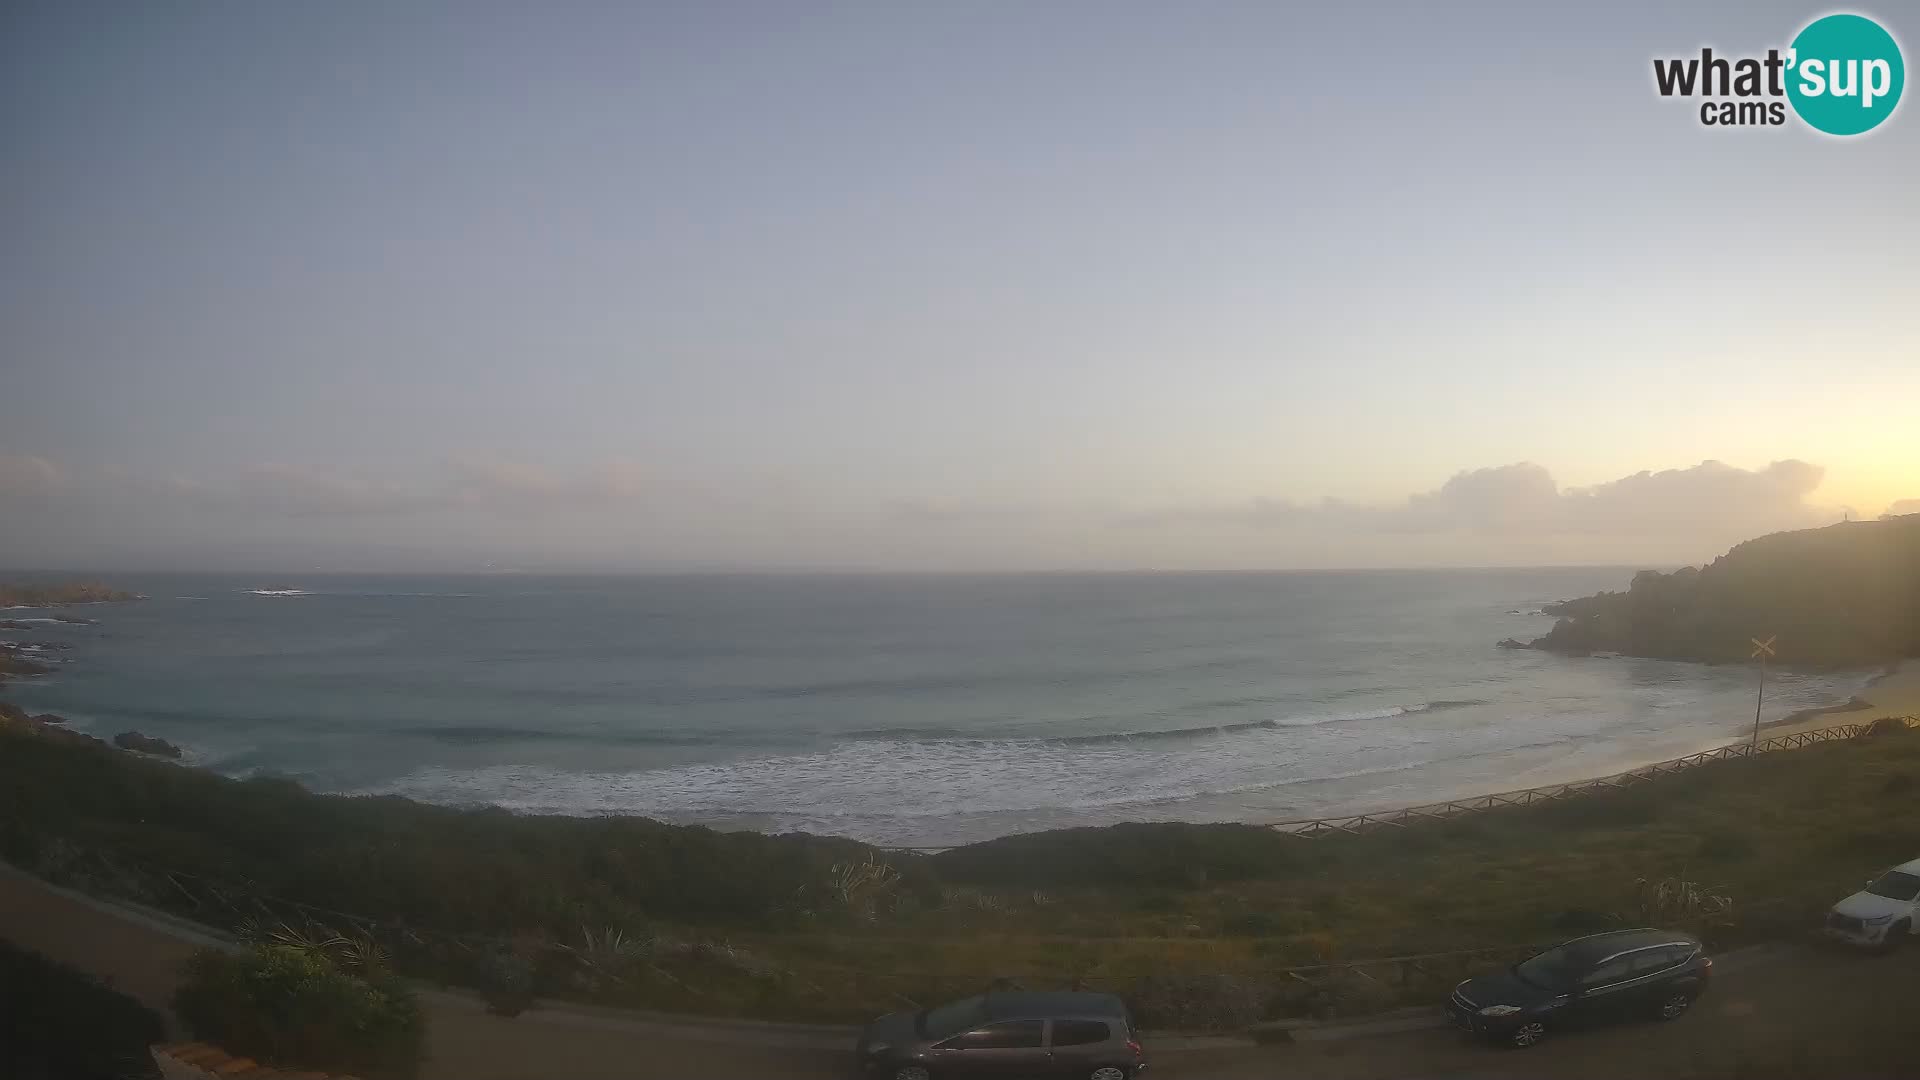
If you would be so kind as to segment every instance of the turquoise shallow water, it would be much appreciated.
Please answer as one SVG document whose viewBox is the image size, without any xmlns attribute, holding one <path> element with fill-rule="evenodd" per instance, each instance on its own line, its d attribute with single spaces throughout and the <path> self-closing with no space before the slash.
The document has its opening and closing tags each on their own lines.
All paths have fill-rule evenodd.
<svg viewBox="0 0 1920 1080">
<path fill-rule="evenodd" d="M 1724 743 L 1752 724 L 1752 671 L 1616 658 L 1573 659 L 1494 649 L 1497 639 L 1545 632 L 1542 603 L 1627 584 L 1627 569 L 1201 575 L 246 578 L 213 575 L 115 576 L 149 600 L 87 609 L 95 627 L 36 622 L 0 636 L 67 643 L 56 675 L 7 688 L 13 700 L 107 734 L 133 727 L 184 745 L 192 761 L 228 773 L 285 772 L 317 788 L 570 813 L 632 813 L 732 827 L 833 832 L 893 843 L 948 843 L 1025 830 L 1136 819 L 1271 820 L 1412 803 L 1592 775 Z M 1770 677 L 1766 716 L 1844 700 L 1868 675 L 1782 673 Z"/>
</svg>

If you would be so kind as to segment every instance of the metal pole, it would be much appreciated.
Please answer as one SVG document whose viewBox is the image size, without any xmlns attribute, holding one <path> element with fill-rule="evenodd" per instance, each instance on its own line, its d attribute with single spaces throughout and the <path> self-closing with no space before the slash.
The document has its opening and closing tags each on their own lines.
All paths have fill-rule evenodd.
<svg viewBox="0 0 1920 1080">
<path fill-rule="evenodd" d="M 1759 685 L 1756 696 L 1756 708 L 1752 742 L 1750 746 L 1750 751 L 1757 751 L 1757 744 L 1761 718 L 1761 704 L 1764 692 L 1764 681 L 1766 666 L 1766 658 L 1763 654 L 1760 659 Z"/>
</svg>

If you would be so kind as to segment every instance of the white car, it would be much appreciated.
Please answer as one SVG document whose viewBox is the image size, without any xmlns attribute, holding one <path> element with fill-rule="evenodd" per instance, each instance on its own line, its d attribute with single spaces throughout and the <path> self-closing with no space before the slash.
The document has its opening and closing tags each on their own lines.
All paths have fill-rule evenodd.
<svg viewBox="0 0 1920 1080">
<path fill-rule="evenodd" d="M 1860 891 L 1835 904 L 1828 914 L 1824 927 L 1826 936 L 1850 944 L 1892 949 L 1910 936 L 1920 933 L 1920 858 L 1887 871 Z"/>
</svg>

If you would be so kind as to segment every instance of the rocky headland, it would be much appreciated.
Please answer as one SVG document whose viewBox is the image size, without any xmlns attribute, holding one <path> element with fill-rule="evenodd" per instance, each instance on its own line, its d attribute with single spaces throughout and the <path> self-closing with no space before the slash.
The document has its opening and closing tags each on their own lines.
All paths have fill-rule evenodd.
<svg viewBox="0 0 1920 1080">
<path fill-rule="evenodd" d="M 1688 567 L 1666 573 L 1646 569 L 1634 575 L 1625 592 L 1604 592 L 1547 606 L 1542 612 L 1559 618 L 1551 631 L 1530 641 L 1502 640 L 1499 647 L 1532 649 L 1577 656 L 1603 652 L 1638 657 L 1712 663 L 1749 661 L 1756 640 L 1773 640 L 1771 662 L 1810 668 L 1867 667 L 1920 656 L 1920 514 L 1769 535 L 1745 542 L 1703 567 Z"/>
</svg>

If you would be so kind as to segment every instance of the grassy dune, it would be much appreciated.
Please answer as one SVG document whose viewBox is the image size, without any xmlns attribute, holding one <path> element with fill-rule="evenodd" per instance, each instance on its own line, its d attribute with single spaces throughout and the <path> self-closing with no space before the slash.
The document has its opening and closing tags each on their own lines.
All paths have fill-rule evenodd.
<svg viewBox="0 0 1920 1080">
<path fill-rule="evenodd" d="M 1304 839 L 1246 826 L 1131 825 L 1010 837 L 931 857 L 897 856 L 833 838 L 723 833 L 637 819 L 538 817 L 427 806 L 401 799 L 316 796 L 285 780 L 235 781 L 87 744 L 35 735 L 18 723 L 0 734 L 0 855 L 53 877 L 206 917 L 143 866 L 186 871 L 321 906 L 463 935 L 471 945 L 392 943 L 398 962 L 418 974 L 513 994 L 569 995 L 608 1003 L 790 1018 L 855 1019 L 912 999 L 969 992 L 1000 976 L 1032 986 L 1080 980 L 1129 994 L 1149 1024 L 1215 1028 L 1330 1007 L 1324 994 L 1278 970 L 1291 965 L 1557 939 L 1623 922 L 1689 921 L 1721 945 L 1800 929 L 1878 868 L 1920 855 L 1920 822 L 1909 811 L 1920 785 L 1920 733 L 1903 732 L 1708 766 L 1625 790 L 1368 835 Z M 1692 880 L 1733 901 L 1725 916 L 1645 914 L 1637 879 Z M 1352 1012 L 1427 996 L 1457 972 L 1443 963 L 1406 984 L 1345 979 L 1332 1006 Z"/>
</svg>

